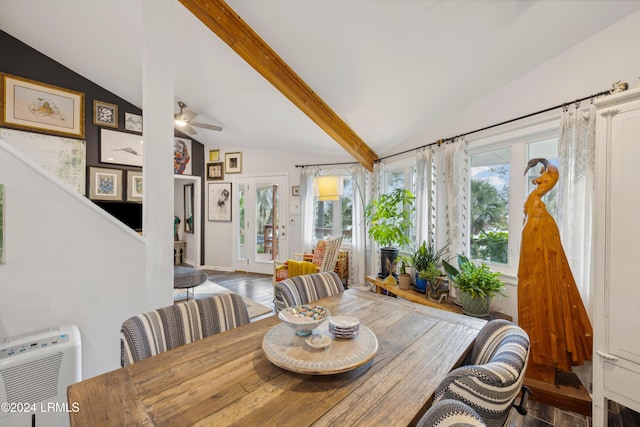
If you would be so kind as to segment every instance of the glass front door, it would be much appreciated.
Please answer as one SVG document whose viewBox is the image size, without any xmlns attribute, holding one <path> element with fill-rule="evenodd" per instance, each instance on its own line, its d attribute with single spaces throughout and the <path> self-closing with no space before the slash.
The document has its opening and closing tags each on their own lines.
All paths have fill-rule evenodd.
<svg viewBox="0 0 640 427">
<path fill-rule="evenodd" d="M 287 254 L 286 241 L 286 190 L 286 176 L 268 176 L 264 177 L 244 178 L 235 180 L 237 194 L 236 198 L 238 202 L 236 212 L 237 219 L 236 240 L 236 253 L 234 268 L 245 271 L 269 274 L 273 273 L 273 262 L 281 251 Z"/>
</svg>

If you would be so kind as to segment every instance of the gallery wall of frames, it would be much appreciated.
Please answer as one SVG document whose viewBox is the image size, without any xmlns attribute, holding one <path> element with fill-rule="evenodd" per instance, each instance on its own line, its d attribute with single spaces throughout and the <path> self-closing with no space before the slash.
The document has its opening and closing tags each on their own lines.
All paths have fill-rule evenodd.
<svg viewBox="0 0 640 427">
<path fill-rule="evenodd" d="M 4 107 L 0 121 L 0 136 L 7 140 L 20 141 L 21 149 L 36 157 L 47 155 L 43 147 L 57 147 L 65 153 L 69 164 L 76 168 L 65 173 L 65 182 L 131 228 L 142 230 L 142 123 L 143 115 L 141 109 L 92 82 L 2 31 L 0 32 L 0 78 Z M 204 177 L 205 169 L 204 146 L 189 136 L 176 131 L 176 140 L 182 148 L 180 155 L 184 160 L 184 149 L 190 150 L 189 164 L 181 164 L 176 173 Z"/>
</svg>

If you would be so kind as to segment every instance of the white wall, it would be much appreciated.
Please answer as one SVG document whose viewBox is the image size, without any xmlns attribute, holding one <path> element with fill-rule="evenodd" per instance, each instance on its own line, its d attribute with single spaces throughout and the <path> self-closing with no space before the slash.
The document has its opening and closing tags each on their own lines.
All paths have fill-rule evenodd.
<svg viewBox="0 0 640 427">
<path fill-rule="evenodd" d="M 0 341 L 6 337 L 67 323 L 77 323 L 82 334 L 83 379 L 120 367 L 120 350 L 119 333 L 122 322 L 130 316 L 148 309 L 145 303 L 145 245 L 142 238 L 81 195 L 68 189 L 59 181 L 19 153 L 7 143 L 0 139 L 0 183 L 5 184 L 5 264 L 0 265 Z"/>
<path fill-rule="evenodd" d="M 256 176 L 263 174 L 287 174 L 289 178 L 289 187 L 300 185 L 300 169 L 294 166 L 298 164 L 308 164 L 346 162 L 354 161 L 349 157 L 325 156 L 300 152 L 282 152 L 270 150 L 241 149 L 237 147 L 230 147 L 222 145 L 216 146 L 205 146 L 205 159 L 208 159 L 208 152 L 212 149 L 219 149 L 222 161 L 226 152 L 243 152 L 242 174 L 225 174 L 223 182 L 233 182 L 234 177 Z M 233 222 L 211 222 L 205 219 L 205 266 L 209 268 L 230 270 L 233 265 L 233 254 L 231 249 L 233 240 Z M 301 233 L 299 225 L 288 226 L 289 258 L 295 253 L 301 251 Z M 291 188 L 287 188 L 285 194 L 290 195 Z M 208 206 L 207 194 L 203 202 Z M 290 197 L 286 197 L 287 203 Z M 285 258 L 284 254 L 281 258 Z"/>
<path fill-rule="evenodd" d="M 387 153 L 378 153 L 385 155 L 424 145 L 442 138 L 447 138 L 495 124 L 610 89 L 613 82 L 620 80 L 628 82 L 630 87 L 638 86 L 640 74 L 640 55 L 638 55 L 640 36 L 640 10 L 589 38 L 573 48 L 561 54 L 481 100 L 471 105 L 461 105 L 459 113 L 444 120 L 435 126 Z"/>
</svg>

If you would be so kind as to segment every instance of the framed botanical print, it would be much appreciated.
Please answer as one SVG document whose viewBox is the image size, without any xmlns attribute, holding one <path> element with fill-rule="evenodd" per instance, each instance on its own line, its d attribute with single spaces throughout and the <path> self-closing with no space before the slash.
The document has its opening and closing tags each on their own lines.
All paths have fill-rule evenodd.
<svg viewBox="0 0 640 427">
<path fill-rule="evenodd" d="M 235 152 L 233 153 L 225 153 L 225 173 L 230 174 L 238 173 L 242 173 L 242 152 Z"/>
<path fill-rule="evenodd" d="M 0 73 L 0 85 L 4 102 L 0 106 L 4 105 L 0 119 L 0 126 L 11 127 L 21 129 L 84 139 L 85 135 L 84 120 L 84 94 L 79 92 L 7 74 Z"/>
<path fill-rule="evenodd" d="M 207 180 L 224 180 L 224 162 L 215 162 L 213 163 L 207 163 Z"/>
<path fill-rule="evenodd" d="M 114 104 L 107 103 L 102 101 L 95 100 L 93 101 L 94 109 L 94 114 L 93 121 L 95 125 L 102 126 L 106 126 L 116 128 L 118 127 L 118 106 Z"/>
<path fill-rule="evenodd" d="M 113 201 L 123 201 L 122 188 L 122 181 L 123 171 L 118 169 L 113 169 L 90 167 L 90 199 L 94 200 Z"/>
</svg>

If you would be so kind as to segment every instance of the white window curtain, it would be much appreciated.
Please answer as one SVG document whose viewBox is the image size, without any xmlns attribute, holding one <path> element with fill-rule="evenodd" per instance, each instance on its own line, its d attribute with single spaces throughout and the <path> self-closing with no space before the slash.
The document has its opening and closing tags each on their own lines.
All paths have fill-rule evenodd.
<svg viewBox="0 0 640 427">
<path fill-rule="evenodd" d="M 385 166 L 383 162 L 374 163 L 374 169 L 371 178 L 371 197 L 367 200 L 373 200 L 379 196 L 379 195 L 384 193 Z M 374 240 L 370 238 L 370 250 L 369 275 L 377 275 L 377 273 L 381 271 L 379 250 L 378 246 Z"/>
<path fill-rule="evenodd" d="M 444 221 L 441 228 L 444 234 L 439 233 L 440 247 L 448 242 L 450 256 L 460 253 L 468 254 L 467 224 L 468 218 L 468 204 L 469 196 L 467 143 L 463 137 L 451 143 L 444 145 L 444 159 L 442 173 L 443 191 L 445 198 L 445 212 L 440 216 Z"/>
<path fill-rule="evenodd" d="M 435 244 L 435 192 L 436 188 L 435 173 L 433 162 L 434 151 L 432 146 L 428 146 L 420 149 L 417 153 L 416 164 L 416 198 L 415 202 L 416 212 L 416 245 L 421 245 L 424 240 L 429 244 Z"/>
<path fill-rule="evenodd" d="M 361 165 L 350 167 L 350 170 L 354 184 L 353 210 L 352 215 L 353 220 L 352 237 L 352 256 L 350 261 L 351 279 L 355 284 L 365 284 L 366 266 L 366 221 L 364 216 L 366 187 L 365 176 L 365 168 Z"/>
<path fill-rule="evenodd" d="M 301 167 L 300 184 L 301 226 L 302 252 L 311 252 L 313 245 L 314 223 L 314 211 L 315 207 L 314 203 L 313 178 L 319 173 L 319 169 L 316 167 Z"/>
<path fill-rule="evenodd" d="M 558 225 L 564 250 L 571 268 L 575 281 L 589 315 L 592 316 L 593 308 L 590 279 L 591 275 L 593 202 L 595 157 L 595 128 L 596 108 L 592 103 L 586 111 L 574 104 L 563 111 L 558 144 L 559 169 L 558 206 Z"/>
</svg>

